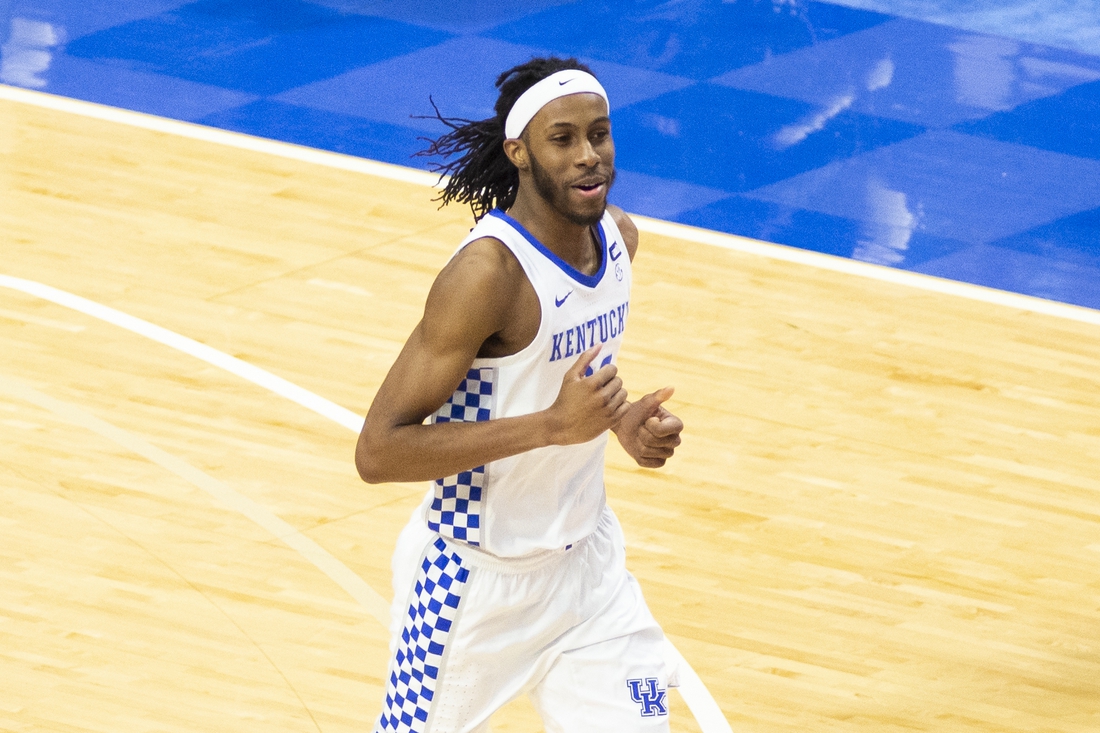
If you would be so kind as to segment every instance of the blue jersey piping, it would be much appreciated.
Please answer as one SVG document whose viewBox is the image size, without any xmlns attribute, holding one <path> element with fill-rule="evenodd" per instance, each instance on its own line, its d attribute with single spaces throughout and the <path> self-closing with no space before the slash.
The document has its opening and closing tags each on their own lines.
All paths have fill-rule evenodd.
<svg viewBox="0 0 1100 733">
<path fill-rule="evenodd" d="M 595 288 L 600 282 L 605 272 L 608 258 L 607 243 L 602 221 L 597 224 L 597 232 L 600 243 L 601 253 L 601 260 L 599 269 L 592 275 L 586 275 L 577 270 L 559 257 L 536 238 L 521 224 L 505 212 L 499 209 L 495 209 L 487 213 L 507 223 L 523 236 L 530 244 L 545 256 L 568 276 L 580 284 L 590 288 Z"/>
</svg>

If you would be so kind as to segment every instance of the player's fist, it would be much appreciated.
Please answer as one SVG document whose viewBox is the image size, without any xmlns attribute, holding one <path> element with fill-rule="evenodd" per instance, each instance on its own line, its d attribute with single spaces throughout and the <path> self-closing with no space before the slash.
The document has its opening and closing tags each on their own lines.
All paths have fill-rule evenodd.
<svg viewBox="0 0 1100 733">
<path fill-rule="evenodd" d="M 685 426 L 681 420 L 664 408 L 663 403 L 671 397 L 674 391 L 672 387 L 665 387 L 643 397 L 629 406 L 621 418 L 616 430 L 617 436 L 624 449 L 640 466 L 652 468 L 660 467 L 674 454 L 675 448 L 681 444 L 680 434 Z"/>
</svg>

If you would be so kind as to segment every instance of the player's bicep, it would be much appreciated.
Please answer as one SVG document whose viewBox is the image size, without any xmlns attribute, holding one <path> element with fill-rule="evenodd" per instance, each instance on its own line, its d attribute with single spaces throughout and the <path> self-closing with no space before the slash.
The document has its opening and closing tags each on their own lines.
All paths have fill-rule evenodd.
<svg viewBox="0 0 1100 733">
<path fill-rule="evenodd" d="M 423 318 L 410 336 L 375 398 L 367 421 L 378 420 L 382 429 L 422 422 L 449 398 L 464 377 L 485 340 L 502 327 L 501 319 L 507 308 L 508 287 L 504 287 L 491 255 L 475 250 L 457 257 L 440 273 L 427 298 Z"/>
<path fill-rule="evenodd" d="M 368 415 L 368 422 L 375 419 L 383 423 L 375 427 L 384 429 L 421 422 L 440 407 L 453 393 L 472 362 L 477 351 L 438 341 L 439 327 L 428 329 L 435 332 L 435 340 L 427 336 L 423 320 L 413 331 L 378 392 Z"/>
</svg>

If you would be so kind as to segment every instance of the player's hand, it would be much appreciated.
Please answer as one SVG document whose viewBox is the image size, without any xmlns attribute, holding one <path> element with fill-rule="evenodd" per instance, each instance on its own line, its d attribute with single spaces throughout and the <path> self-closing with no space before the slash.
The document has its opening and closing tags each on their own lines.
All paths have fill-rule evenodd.
<svg viewBox="0 0 1100 733">
<path fill-rule="evenodd" d="M 550 423 L 551 444 L 564 445 L 582 443 L 594 439 L 607 430 L 616 426 L 627 410 L 627 395 L 621 379 L 617 376 L 617 367 L 611 364 L 601 367 L 588 377 L 584 375 L 599 353 L 602 346 L 598 345 L 583 352 L 564 377 L 559 395 L 547 412 Z"/>
<path fill-rule="evenodd" d="M 680 434 L 684 427 L 682 420 L 665 409 L 662 404 L 670 398 L 674 391 L 672 387 L 666 387 L 646 395 L 628 406 L 616 429 L 616 434 L 624 450 L 642 467 L 655 468 L 663 466 L 681 443 Z"/>
</svg>

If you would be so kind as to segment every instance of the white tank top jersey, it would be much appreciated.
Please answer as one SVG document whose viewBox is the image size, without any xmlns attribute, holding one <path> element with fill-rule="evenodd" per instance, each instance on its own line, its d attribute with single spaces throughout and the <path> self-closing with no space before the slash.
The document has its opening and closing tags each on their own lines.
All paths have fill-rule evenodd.
<svg viewBox="0 0 1100 733">
<path fill-rule="evenodd" d="M 598 272 L 589 276 L 574 269 L 534 238 L 523 226 L 499 209 L 484 216 L 457 249 L 483 237 L 498 239 L 516 256 L 538 297 L 542 316 L 536 338 L 518 353 L 502 358 L 477 358 L 451 398 L 430 419 L 432 423 L 488 420 L 534 413 L 550 407 L 558 395 L 565 374 L 583 351 L 598 343 L 603 346 L 590 369 L 616 362 L 629 310 L 631 264 L 622 235 L 608 212 L 595 228 L 602 252 Z M 604 453 L 609 434 L 583 444 L 540 448 L 434 481 L 425 509 L 428 527 L 449 539 L 475 547 L 499 557 L 516 557 L 568 547 L 595 531 L 604 506 Z"/>
</svg>

